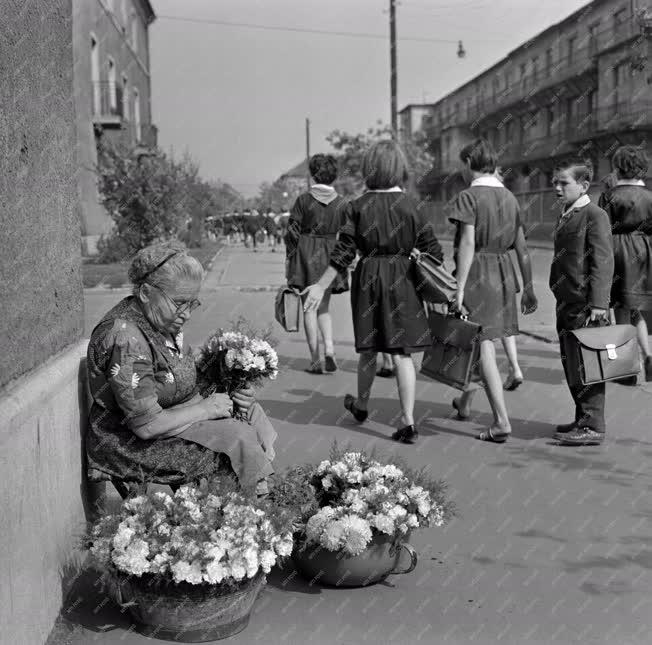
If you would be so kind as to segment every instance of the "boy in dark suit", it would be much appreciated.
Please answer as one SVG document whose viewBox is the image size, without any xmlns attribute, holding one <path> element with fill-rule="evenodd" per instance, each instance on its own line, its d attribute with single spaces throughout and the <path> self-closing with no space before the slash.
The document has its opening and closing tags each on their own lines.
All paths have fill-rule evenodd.
<svg viewBox="0 0 652 645">
<path fill-rule="evenodd" d="M 584 161 L 569 161 L 556 169 L 553 184 L 564 205 L 554 233 L 554 254 L 550 275 L 550 287 L 557 301 L 556 314 L 562 364 L 576 409 L 574 421 L 557 427 L 555 438 L 563 445 L 583 446 L 602 444 L 605 433 L 604 407 L 605 403 L 605 383 L 586 386 L 579 384 L 579 375 L 570 372 L 567 357 L 573 348 L 571 331 L 582 328 L 589 322 L 595 322 L 608 317 L 610 294 L 614 266 L 611 227 L 606 212 L 591 202 L 587 193 L 593 176 L 592 163 Z"/>
</svg>

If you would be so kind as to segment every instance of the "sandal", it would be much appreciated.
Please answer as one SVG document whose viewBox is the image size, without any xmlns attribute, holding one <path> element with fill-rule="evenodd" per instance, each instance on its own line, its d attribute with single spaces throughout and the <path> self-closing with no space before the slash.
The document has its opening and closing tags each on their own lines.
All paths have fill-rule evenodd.
<svg viewBox="0 0 652 645">
<path fill-rule="evenodd" d="M 356 399 L 351 395 L 347 394 L 344 399 L 344 405 L 345 409 L 349 411 L 359 423 L 363 422 L 367 419 L 368 415 L 368 410 L 362 410 L 356 407 L 355 404 Z"/>
<path fill-rule="evenodd" d="M 516 378 L 510 375 L 504 383 L 502 388 L 506 391 L 513 391 L 517 389 L 523 382 L 523 378 Z"/>
<path fill-rule="evenodd" d="M 494 434 L 491 428 L 488 428 L 487 430 L 480 433 L 477 438 L 482 441 L 497 443 L 505 443 L 507 439 L 511 433 L 500 433 Z"/>
<path fill-rule="evenodd" d="M 457 412 L 457 419 L 460 420 L 465 420 L 469 418 L 471 414 L 464 415 L 461 413 L 459 405 L 459 398 L 455 398 L 452 402 L 452 406 Z"/>
</svg>

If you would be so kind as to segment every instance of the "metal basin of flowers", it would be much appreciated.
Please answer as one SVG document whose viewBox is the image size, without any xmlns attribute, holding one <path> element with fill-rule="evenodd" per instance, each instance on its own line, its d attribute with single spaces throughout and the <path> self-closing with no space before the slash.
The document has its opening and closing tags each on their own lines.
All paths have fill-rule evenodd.
<svg viewBox="0 0 652 645">
<path fill-rule="evenodd" d="M 127 607 L 136 623 L 135 628 L 140 633 L 165 640 L 189 643 L 206 642 L 226 638 L 242 631 L 247 626 L 254 603 L 266 580 L 265 575 L 260 574 L 237 584 L 224 586 L 218 585 L 162 584 L 153 576 L 128 576 L 120 581 L 119 588 L 123 606 Z"/>
<path fill-rule="evenodd" d="M 409 544 L 395 541 L 391 536 L 379 533 L 375 533 L 366 549 L 358 555 L 352 555 L 342 551 L 330 551 L 318 544 L 304 543 L 294 551 L 292 559 L 299 572 L 309 581 L 341 587 L 356 587 L 372 585 L 385 579 L 391 574 L 403 574 L 412 572 L 417 564 L 417 554 Z M 407 551 L 410 557 L 410 562 L 406 569 L 398 570 L 403 549 Z"/>
</svg>

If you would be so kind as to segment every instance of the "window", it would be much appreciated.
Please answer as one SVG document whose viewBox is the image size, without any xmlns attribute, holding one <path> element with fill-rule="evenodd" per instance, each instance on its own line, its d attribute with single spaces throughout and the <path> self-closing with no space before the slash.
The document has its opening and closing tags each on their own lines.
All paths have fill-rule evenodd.
<svg viewBox="0 0 652 645">
<path fill-rule="evenodd" d="M 576 100 L 573 98 L 567 99 L 566 104 L 566 123 L 567 127 L 571 127 L 574 122 L 576 117 Z"/>
<path fill-rule="evenodd" d="M 522 87 L 525 88 L 526 86 L 526 65 L 527 64 L 523 63 L 520 66 L 520 78 Z"/>
<path fill-rule="evenodd" d="M 511 75 L 510 70 L 506 70 L 505 73 L 505 85 L 506 89 L 508 89 L 510 85 L 511 81 Z"/>
<path fill-rule="evenodd" d="M 140 142 L 142 137 L 141 118 L 140 96 L 137 88 L 134 88 L 133 92 L 134 100 L 134 129 L 136 140 L 136 142 Z"/>
<path fill-rule="evenodd" d="M 572 36 L 568 38 L 567 44 L 568 58 L 568 62 L 570 65 L 573 61 L 575 50 L 576 36 Z"/>
<path fill-rule="evenodd" d="M 555 119 L 555 112 L 553 106 L 548 106 L 546 110 L 546 131 L 549 136 L 554 129 Z"/>
<path fill-rule="evenodd" d="M 115 114 L 117 109 L 117 94 L 116 71 L 115 62 L 110 57 L 108 60 L 108 99 L 110 111 L 111 114 Z"/>
<path fill-rule="evenodd" d="M 597 107 L 597 93 L 594 89 L 588 93 L 588 108 L 589 114 L 593 114 Z"/>
<path fill-rule="evenodd" d="M 499 93 L 499 80 L 498 76 L 495 76 L 493 80 L 493 99 L 495 103 Z"/>
<path fill-rule="evenodd" d="M 93 114 L 98 115 L 101 110 L 101 96 L 100 73 L 100 62 L 98 42 L 95 36 L 91 35 L 90 41 L 91 53 L 91 71 L 92 93 L 93 97 L 92 108 Z"/>
<path fill-rule="evenodd" d="M 138 16 L 134 11 L 131 16 L 131 44 L 134 51 L 138 51 L 138 31 L 139 27 Z"/>
<path fill-rule="evenodd" d="M 614 27 L 617 28 L 626 22 L 627 14 L 627 9 L 628 8 L 624 7 L 613 13 L 614 19 Z"/>
<path fill-rule="evenodd" d="M 122 108 L 123 116 L 127 121 L 129 118 L 129 94 L 128 79 L 126 75 L 122 73 Z"/>
<path fill-rule="evenodd" d="M 594 54 L 597 49 L 597 42 L 599 30 L 599 20 L 589 25 L 588 29 L 589 33 L 589 53 L 590 55 Z"/>
<path fill-rule="evenodd" d="M 550 76 L 552 70 L 553 64 L 553 52 L 552 48 L 548 48 L 546 51 L 546 76 Z"/>
<path fill-rule="evenodd" d="M 539 62 L 538 56 L 536 56 L 532 58 L 532 83 L 536 85 L 538 81 L 538 60 Z"/>
</svg>

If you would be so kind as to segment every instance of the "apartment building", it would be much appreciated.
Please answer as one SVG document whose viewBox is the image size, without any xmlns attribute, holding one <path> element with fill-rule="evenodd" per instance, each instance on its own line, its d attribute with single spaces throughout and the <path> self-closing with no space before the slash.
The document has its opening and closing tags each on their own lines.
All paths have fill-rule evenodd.
<svg viewBox="0 0 652 645">
<path fill-rule="evenodd" d="M 649 54 L 652 37 L 652 13 L 643 6 L 643 0 L 594 0 L 562 21 L 550 27 L 468 82 L 432 105 L 407 106 L 402 117 L 406 133 L 414 131 L 414 119 L 418 116 L 418 125 L 429 137 L 435 160 L 433 169 L 421 182 L 420 191 L 440 213 L 445 213 L 443 206 L 466 185 L 460 171 L 459 150 L 478 135 L 488 138 L 498 151 L 507 186 L 516 193 L 522 206 L 524 219 L 529 230 L 547 237 L 558 213 L 551 187 L 553 170 L 559 158 L 576 153 L 592 159 L 596 169 L 596 183 L 591 192 L 599 193 L 601 179 L 610 172 L 609 160 L 617 145 L 647 143 L 652 133 L 652 61 Z"/>
<path fill-rule="evenodd" d="M 111 220 L 100 203 L 95 171 L 98 142 L 104 137 L 123 143 L 137 155 L 157 145 L 157 128 L 152 124 L 150 58 L 148 28 L 156 18 L 149 0 L 73 0 L 73 38 L 75 101 L 77 129 L 77 148 L 83 251 L 88 256 L 94 254 L 99 236 L 111 229 Z"/>
</svg>

